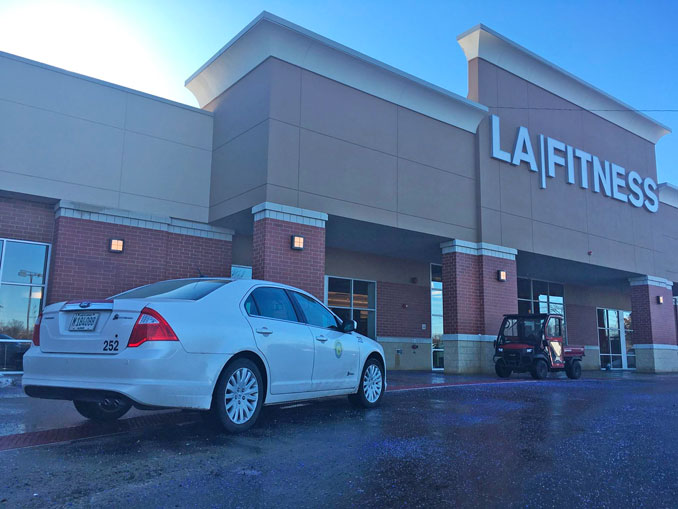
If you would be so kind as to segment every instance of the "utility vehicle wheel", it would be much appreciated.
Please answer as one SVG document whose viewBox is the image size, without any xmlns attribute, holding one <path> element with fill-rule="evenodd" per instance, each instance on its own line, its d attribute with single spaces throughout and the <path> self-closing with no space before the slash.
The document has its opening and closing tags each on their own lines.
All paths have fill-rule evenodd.
<svg viewBox="0 0 678 509">
<path fill-rule="evenodd" d="M 543 359 L 538 359 L 531 370 L 531 374 L 534 379 L 540 380 L 545 379 L 548 375 L 548 367 L 546 363 Z"/>
<path fill-rule="evenodd" d="M 503 361 L 497 361 L 495 364 L 495 371 L 498 377 L 503 378 L 509 378 L 512 372 L 510 368 L 505 365 Z"/>
<path fill-rule="evenodd" d="M 265 395 L 265 390 L 261 374 L 257 366 L 251 360 L 240 358 L 231 363 L 224 371 L 220 377 L 214 392 L 211 411 L 216 419 L 228 433 L 239 433 L 245 431 L 254 425 L 259 415 Z"/>
<path fill-rule="evenodd" d="M 384 369 L 379 361 L 374 358 L 370 358 L 365 364 L 362 373 L 360 382 L 357 393 L 349 395 L 349 399 L 352 403 L 365 408 L 372 408 L 378 406 L 381 402 L 385 390 L 384 383 Z"/>
<path fill-rule="evenodd" d="M 73 401 L 76 410 L 84 417 L 91 420 L 101 422 L 109 422 L 117 420 L 128 412 L 132 406 L 130 402 L 123 399 L 111 398 L 107 398 L 100 402 L 83 401 L 77 400 Z"/>
<path fill-rule="evenodd" d="M 581 375 L 581 362 L 578 360 L 573 360 L 566 372 L 568 378 L 573 379 L 579 379 Z"/>
</svg>

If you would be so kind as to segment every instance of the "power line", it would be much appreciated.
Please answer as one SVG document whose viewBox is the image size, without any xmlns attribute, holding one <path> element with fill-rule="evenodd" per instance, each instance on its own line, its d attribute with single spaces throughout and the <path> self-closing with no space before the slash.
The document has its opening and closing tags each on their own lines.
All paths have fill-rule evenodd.
<svg viewBox="0 0 678 509">
<path fill-rule="evenodd" d="M 561 111 L 578 111 L 601 112 L 640 112 L 644 113 L 657 112 L 663 112 L 678 113 L 678 109 L 629 109 L 631 108 L 623 109 L 622 108 L 616 109 L 613 108 L 609 109 L 597 109 L 575 108 L 559 108 L 537 107 L 500 106 L 488 106 L 489 108 L 502 109 L 527 110 Z"/>
</svg>

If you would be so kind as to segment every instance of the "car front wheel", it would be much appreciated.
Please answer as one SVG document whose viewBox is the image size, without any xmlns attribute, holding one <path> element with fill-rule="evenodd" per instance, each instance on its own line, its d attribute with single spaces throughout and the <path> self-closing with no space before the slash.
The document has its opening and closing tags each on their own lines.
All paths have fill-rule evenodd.
<svg viewBox="0 0 678 509">
<path fill-rule="evenodd" d="M 384 369 L 380 362 L 374 358 L 369 358 L 363 369 L 357 393 L 349 396 L 350 402 L 366 408 L 370 408 L 378 406 L 381 402 L 385 390 L 384 375 Z"/>
<path fill-rule="evenodd" d="M 107 398 L 100 402 L 86 401 L 77 400 L 73 401 L 76 410 L 84 417 L 91 420 L 101 422 L 109 422 L 117 420 L 128 412 L 131 407 L 131 403 L 123 399 Z"/>
<path fill-rule="evenodd" d="M 231 433 L 239 433 L 245 431 L 254 425 L 259 415 L 263 402 L 265 391 L 261 374 L 257 366 L 248 359 L 242 358 L 236 360 L 227 367 L 222 374 L 216 386 L 211 410 L 217 420 L 225 430 Z"/>
<path fill-rule="evenodd" d="M 495 371 L 498 377 L 503 378 L 509 378 L 512 372 L 511 368 L 510 368 L 504 364 L 504 362 L 500 360 L 495 363 Z"/>
<path fill-rule="evenodd" d="M 546 362 L 542 359 L 538 359 L 535 363 L 531 371 L 531 374 L 534 379 L 540 380 L 545 379 L 548 375 L 548 366 Z"/>
</svg>

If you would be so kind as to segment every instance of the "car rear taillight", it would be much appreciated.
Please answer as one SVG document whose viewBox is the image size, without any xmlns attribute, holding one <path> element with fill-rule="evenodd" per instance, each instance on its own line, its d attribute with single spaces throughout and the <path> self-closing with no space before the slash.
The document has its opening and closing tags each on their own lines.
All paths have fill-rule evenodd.
<svg viewBox="0 0 678 509">
<path fill-rule="evenodd" d="M 155 310 L 146 307 L 142 311 L 133 329 L 128 342 L 128 347 L 137 347 L 147 341 L 178 341 L 177 337 L 172 329 L 163 317 Z"/>
<path fill-rule="evenodd" d="M 32 339 L 32 341 L 35 346 L 39 346 L 40 344 L 40 327 L 42 316 L 42 314 L 39 314 L 38 317 L 35 322 L 33 334 Z"/>
</svg>

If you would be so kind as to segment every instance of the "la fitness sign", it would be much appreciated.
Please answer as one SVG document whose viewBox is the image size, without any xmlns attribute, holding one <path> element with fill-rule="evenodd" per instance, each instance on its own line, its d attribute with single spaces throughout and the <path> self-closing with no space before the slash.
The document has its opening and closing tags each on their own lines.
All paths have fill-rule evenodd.
<svg viewBox="0 0 678 509">
<path fill-rule="evenodd" d="M 500 120 L 498 116 L 491 115 L 491 157 L 518 166 L 524 162 L 528 164 L 529 170 L 540 173 L 540 187 L 545 190 L 548 178 L 556 178 L 556 166 L 564 168 L 567 173 L 567 183 L 574 185 L 578 177 L 580 188 L 585 189 L 592 188 L 593 192 L 627 203 L 638 208 L 645 207 L 650 213 L 656 213 L 659 205 L 656 182 L 651 177 L 643 178 L 635 171 L 627 171 L 622 167 L 606 160 L 602 161 L 596 156 L 552 138 L 539 134 L 540 163 L 538 166 L 528 129 L 522 126 L 518 128 L 512 154 L 502 149 L 500 143 Z M 588 173 L 591 166 L 592 172 Z"/>
</svg>

